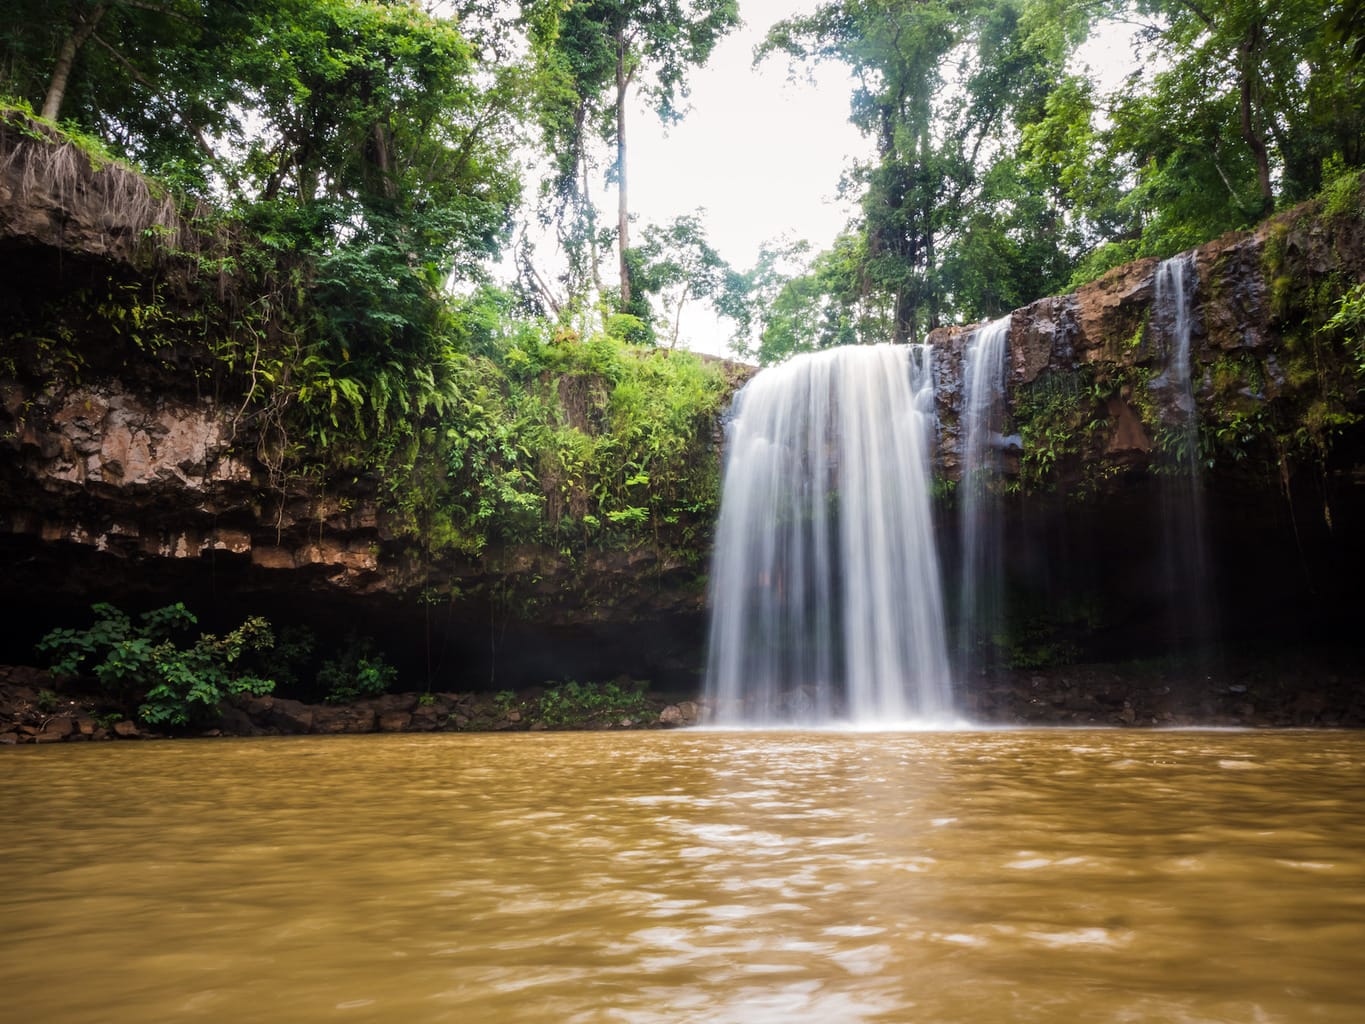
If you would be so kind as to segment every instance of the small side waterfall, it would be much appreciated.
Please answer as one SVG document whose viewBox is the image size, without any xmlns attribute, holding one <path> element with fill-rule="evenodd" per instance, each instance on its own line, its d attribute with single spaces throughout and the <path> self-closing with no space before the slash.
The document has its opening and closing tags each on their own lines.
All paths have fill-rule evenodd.
<svg viewBox="0 0 1365 1024">
<path fill-rule="evenodd" d="M 1154 284 L 1153 317 L 1159 323 L 1164 359 L 1163 372 L 1152 381 L 1151 388 L 1163 397 L 1166 411 L 1168 474 L 1161 489 L 1161 515 L 1165 581 L 1169 604 L 1169 630 L 1172 641 L 1202 648 L 1216 640 L 1216 614 L 1207 553 L 1207 536 L 1198 423 L 1191 364 L 1191 343 L 1195 325 L 1192 313 L 1193 297 L 1198 281 L 1193 250 L 1164 260 L 1157 268 Z"/>
<path fill-rule="evenodd" d="M 996 485 L 999 477 L 1003 419 L 1005 412 L 1005 369 L 1011 316 L 1006 316 L 976 329 L 968 339 L 964 355 L 959 504 L 961 546 L 957 625 L 959 669 L 964 678 L 980 668 L 982 646 L 989 645 L 1003 626 L 1003 520 Z"/>
<path fill-rule="evenodd" d="M 740 392 L 729 436 L 710 594 L 711 626 L 706 688 L 717 722 L 724 724 L 821 724 L 844 721 L 864 726 L 944 721 L 950 716 L 951 696 L 939 569 L 931 520 L 930 461 L 934 430 L 932 353 L 927 346 L 847 346 L 800 357 L 760 373 Z"/>
<path fill-rule="evenodd" d="M 1171 406 L 1176 414 L 1174 426 L 1181 436 L 1177 456 L 1181 475 L 1198 477 L 1199 461 L 1198 430 L 1190 363 L 1190 349 L 1193 326 L 1190 310 L 1192 289 L 1197 282 L 1193 250 L 1167 259 L 1158 265 L 1154 281 L 1154 312 L 1161 314 L 1168 324 L 1164 339 L 1165 366 L 1161 377 L 1152 383 L 1158 387 L 1162 382 L 1169 391 Z"/>
</svg>

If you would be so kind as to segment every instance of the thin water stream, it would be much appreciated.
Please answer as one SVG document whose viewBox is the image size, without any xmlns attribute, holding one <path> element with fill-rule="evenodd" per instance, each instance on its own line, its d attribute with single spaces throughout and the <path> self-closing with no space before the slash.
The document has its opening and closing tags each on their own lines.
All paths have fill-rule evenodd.
<svg viewBox="0 0 1365 1024">
<path fill-rule="evenodd" d="M 1006 316 L 977 328 L 969 338 L 964 351 L 961 477 L 959 483 L 959 522 L 962 551 L 958 572 L 957 666 L 962 677 L 971 678 L 983 665 L 982 651 L 1004 630 L 1004 517 L 999 495 L 1000 457 L 1004 442 L 1001 430 L 1006 417 L 1005 382 L 1011 316 Z"/>
<path fill-rule="evenodd" d="M 0 983 L 10 1019 L 37 1024 L 148 1021 L 654 1024 L 658 1022 L 982 1024 L 1359 1022 L 1365 985 L 1365 734 L 1023 732 L 896 734 L 769 732 L 392 736 L 40 747 L 5 753 L 0 809 L 8 825 L 0 900 Z"/>
</svg>

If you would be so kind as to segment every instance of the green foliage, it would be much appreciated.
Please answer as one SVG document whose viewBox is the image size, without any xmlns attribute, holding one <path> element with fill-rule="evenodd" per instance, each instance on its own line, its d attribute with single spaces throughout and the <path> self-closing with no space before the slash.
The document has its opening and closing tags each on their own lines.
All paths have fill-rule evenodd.
<svg viewBox="0 0 1365 1024">
<path fill-rule="evenodd" d="M 377 651 L 374 640 L 351 633 L 346 638 L 335 657 L 324 661 L 317 674 L 318 688 L 326 693 L 324 699 L 327 703 L 340 704 L 381 695 L 391 688 L 397 677 L 397 669 L 387 664 L 382 653 Z"/>
<path fill-rule="evenodd" d="M 1327 332 L 1338 333 L 1353 358 L 1356 374 L 1365 379 L 1365 281 L 1354 285 L 1340 297 L 1336 309 L 1320 330 Z"/>
<path fill-rule="evenodd" d="M 1053 625 L 1044 617 L 1033 617 L 1022 622 L 1006 638 L 1000 638 L 1006 667 L 1017 670 L 1042 670 L 1073 664 L 1081 653 L 1074 643 L 1057 638 Z"/>
<path fill-rule="evenodd" d="M 649 712 L 649 705 L 644 693 L 648 683 L 638 682 L 623 686 L 615 682 L 581 684 L 575 681 L 568 681 L 547 689 L 538 702 L 533 716 L 551 728 L 576 728 L 594 724 L 602 724 L 625 718 L 637 719 Z"/>
<path fill-rule="evenodd" d="M 1058 467 L 1083 452 L 1102 423 L 1098 415 L 1097 392 L 1090 370 L 1082 369 L 1068 372 L 1046 372 L 1031 384 L 1019 389 L 1015 396 L 1014 419 L 1022 441 L 1021 480 L 1026 488 L 1034 489 L 1048 485 Z"/>
<path fill-rule="evenodd" d="M 1052 0 L 924 0 L 914 3 L 833 0 L 772 27 L 759 55 L 781 54 L 803 64 L 837 59 L 857 77 L 850 119 L 876 147 L 875 158 L 846 175 L 845 192 L 861 200 L 856 246 L 844 246 L 845 276 L 855 287 L 816 289 L 808 272 L 792 290 L 817 294 L 804 308 L 875 308 L 876 318 L 856 316 L 855 340 L 913 340 L 944 319 L 971 323 L 1087 281 L 1134 257 L 1171 255 L 1311 195 L 1327 180 L 1365 164 L 1365 91 L 1361 85 L 1359 20 L 1320 0 L 1235 0 L 1220 7 L 1178 0 L 1106 0 L 1085 5 Z M 1095 30 L 1131 33 L 1141 67 L 1106 94 L 1081 62 L 1079 48 Z"/>
<path fill-rule="evenodd" d="M 848 233 L 838 236 L 832 249 L 811 256 L 806 242 L 764 247 L 754 268 L 728 287 L 725 301 L 740 329 L 733 343 L 742 354 L 768 366 L 796 353 L 834 346 L 889 338 L 892 309 L 880 294 L 862 288 L 859 268 L 866 255 L 866 239 Z"/>
<path fill-rule="evenodd" d="M 279 688 L 287 692 L 296 690 L 300 685 L 304 668 L 310 661 L 317 646 L 317 635 L 307 627 L 288 625 L 277 630 L 275 643 L 270 656 L 271 673 Z"/>
<path fill-rule="evenodd" d="M 571 265 L 569 306 L 582 301 L 591 287 L 605 300 L 598 264 L 600 247 L 614 239 L 596 226 L 598 214 L 589 190 L 590 171 L 599 167 L 592 150 L 598 141 L 614 149 L 606 179 L 618 186 L 617 243 L 621 281 L 615 311 L 645 320 L 648 314 L 631 293 L 638 264 L 630 258 L 626 131 L 631 86 L 639 88 L 646 102 L 666 123 L 680 120 L 689 71 L 704 64 L 721 38 L 739 24 L 737 0 L 585 0 L 575 3 L 536 2 L 525 5 L 524 19 L 536 61 L 541 102 L 537 111 L 545 145 L 556 166 L 549 188 L 551 209 L 542 216 L 561 222 L 561 239 L 568 244 Z"/>
<path fill-rule="evenodd" d="M 736 273 L 707 241 L 699 212 L 681 216 L 665 226 L 650 225 L 643 231 L 641 244 L 627 253 L 631 278 L 639 295 L 651 297 L 659 306 L 657 318 L 664 329 L 654 332 L 666 341 L 669 348 L 677 347 L 683 309 L 692 301 L 705 301 L 723 315 L 727 312 L 726 296 L 734 292 Z"/>
<path fill-rule="evenodd" d="M 244 664 L 249 654 L 269 649 L 275 641 L 268 621 L 253 616 L 225 635 L 202 634 L 190 647 L 179 646 L 175 637 L 198 622 L 194 615 L 180 603 L 144 613 L 136 627 L 128 615 L 110 604 L 94 604 L 95 623 L 87 629 L 60 628 L 50 632 L 38 643 L 38 651 L 49 656 L 52 672 L 71 675 L 87 668 L 99 681 L 106 696 L 123 702 L 140 701 L 139 714 L 148 724 L 182 726 L 212 718 L 225 697 L 243 693 L 263 694 L 272 691 L 274 683 L 245 669 Z"/>
<path fill-rule="evenodd" d="M 1340 160 L 1332 160 L 1324 168 L 1324 177 L 1328 180 L 1318 195 L 1323 216 L 1331 218 L 1342 217 L 1358 218 L 1365 214 L 1365 177 L 1359 169 L 1343 169 Z"/>
<path fill-rule="evenodd" d="M 722 369 L 687 353 L 642 349 L 608 336 L 559 340 L 543 325 L 484 339 L 482 356 L 448 353 L 446 370 L 455 387 L 439 426 L 424 427 L 412 437 L 386 446 L 388 500 L 409 535 L 430 554 L 447 548 L 477 554 L 511 544 L 537 543 L 573 552 L 592 544 L 625 545 L 646 541 L 698 555 L 698 531 L 706 529 L 718 498 L 719 462 L 709 440 L 728 386 Z"/>
</svg>

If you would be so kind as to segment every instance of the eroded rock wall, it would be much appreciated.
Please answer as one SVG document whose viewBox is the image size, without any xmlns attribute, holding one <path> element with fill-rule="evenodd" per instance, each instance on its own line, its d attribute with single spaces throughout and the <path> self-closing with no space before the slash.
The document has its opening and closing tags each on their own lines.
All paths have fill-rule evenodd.
<svg viewBox="0 0 1365 1024">
<path fill-rule="evenodd" d="M 1338 436 L 1365 413 L 1349 341 L 1323 329 L 1341 296 L 1365 276 L 1365 182 L 1346 208 L 1328 211 L 1318 202 L 1304 204 L 1267 221 L 1252 231 L 1229 234 L 1193 249 L 1196 280 L 1191 296 L 1193 384 L 1202 424 L 1211 433 L 1247 412 L 1264 412 L 1262 443 L 1274 447 L 1275 436 L 1318 426 L 1304 421 L 1313 406 L 1333 402 Z M 1172 311 L 1155 302 L 1156 258 L 1128 263 L 1067 295 L 1043 298 L 1010 314 L 1006 387 L 1012 412 L 1019 415 L 1022 397 L 1049 377 L 1064 378 L 1082 371 L 1087 388 L 1086 437 L 1075 449 L 1076 459 L 1055 467 L 1062 477 L 1099 476 L 1115 465 L 1147 467 L 1156 448 L 1153 431 L 1176 417 L 1170 394 L 1145 386 L 1166 364 L 1161 339 L 1169 333 Z M 960 473 L 960 385 L 963 354 L 974 327 L 949 327 L 931 333 L 929 340 L 939 354 L 939 414 L 944 430 L 938 458 L 945 477 L 955 480 Z M 1237 457 L 1213 447 L 1208 458 L 1216 475 Z"/>
<path fill-rule="evenodd" d="M 110 353 L 131 343 L 75 316 L 62 337 L 34 343 L 44 372 L 0 347 L 0 611 L 10 622 L 11 660 L 26 661 L 37 633 L 99 599 L 146 607 L 185 599 L 207 618 L 234 622 L 246 613 L 305 616 L 332 643 L 349 630 L 378 633 L 442 686 L 491 689 L 549 678 L 610 678 L 622 672 L 668 684 L 696 684 L 704 645 L 704 559 L 687 563 L 658 546 L 592 547 L 572 555 L 539 545 L 430 556 L 385 509 L 379 475 L 365 467 L 319 476 L 289 475 L 235 402 L 164 358 L 146 360 L 138 373 Z M 1309 206 L 1197 249 L 1194 324 L 1195 387 L 1212 465 L 1209 513 L 1224 597 L 1252 634 L 1274 621 L 1331 629 L 1354 614 L 1365 503 L 1361 397 L 1342 341 L 1319 333 L 1330 298 L 1365 277 L 1365 210 L 1342 216 Z M 1042 299 L 1011 314 L 1007 391 L 1011 415 L 1023 441 L 1006 455 L 1009 559 L 1016 576 L 1038 584 L 1016 601 L 1045 609 L 1087 605 L 1061 644 L 1084 642 L 1083 656 L 1120 657 L 1151 647 L 1161 583 L 1152 567 L 1161 541 L 1155 499 L 1162 468 L 1163 393 L 1148 386 L 1162 365 L 1163 310 L 1153 307 L 1155 259 L 1124 265 L 1072 294 Z M 63 191 L 42 167 L 12 160 L 0 168 L 0 326 L 41 323 L 48 308 L 95 302 L 111 289 L 180 280 L 145 245 L 149 223 L 193 246 L 184 225 L 167 217 L 134 175 Z M 960 475 L 961 363 L 970 328 L 936 331 L 941 476 L 950 483 Z M 1065 400 L 1047 405 L 1048 460 L 1037 456 L 1041 390 Z M 948 501 L 939 527 L 948 562 L 955 542 Z M 128 189 L 135 202 L 111 203 L 105 187 Z M 563 395 L 565 407 L 586 424 L 587 411 Z"/>
</svg>

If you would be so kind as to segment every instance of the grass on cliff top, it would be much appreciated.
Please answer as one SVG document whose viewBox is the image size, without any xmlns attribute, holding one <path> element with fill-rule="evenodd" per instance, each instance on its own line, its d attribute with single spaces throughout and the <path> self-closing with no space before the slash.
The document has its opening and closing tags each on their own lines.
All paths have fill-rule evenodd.
<svg viewBox="0 0 1365 1024">
<path fill-rule="evenodd" d="M 17 206 L 35 202 L 53 202 L 65 209 L 81 208 L 95 215 L 99 222 L 139 236 L 154 234 L 184 244 L 187 232 L 178 201 L 168 189 L 113 155 L 97 137 L 81 132 L 70 125 L 60 126 L 36 116 L 26 102 L 0 97 L 0 172 L 15 186 L 12 200 Z"/>
</svg>

